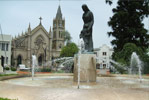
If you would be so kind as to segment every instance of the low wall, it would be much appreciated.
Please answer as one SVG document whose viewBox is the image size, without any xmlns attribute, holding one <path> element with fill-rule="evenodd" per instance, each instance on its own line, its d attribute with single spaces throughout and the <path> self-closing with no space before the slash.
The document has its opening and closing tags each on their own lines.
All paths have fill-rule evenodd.
<svg viewBox="0 0 149 100">
<path fill-rule="evenodd" d="M 22 74 L 23 75 L 14 75 L 6 76 L 2 76 L 0 77 L 0 81 L 4 81 L 5 80 L 17 78 L 26 77 L 30 77 L 30 75 L 26 75 Z"/>
</svg>

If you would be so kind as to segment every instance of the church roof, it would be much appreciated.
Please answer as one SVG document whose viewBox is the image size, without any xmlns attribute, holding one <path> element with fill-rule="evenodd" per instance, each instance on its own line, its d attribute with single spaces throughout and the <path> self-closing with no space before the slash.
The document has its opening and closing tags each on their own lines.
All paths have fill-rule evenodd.
<svg viewBox="0 0 149 100">
<path fill-rule="evenodd" d="M 32 35 L 36 33 L 39 29 L 41 29 L 45 32 L 43 33 L 47 33 L 46 34 L 49 38 L 49 35 L 45 28 L 44 28 L 42 24 L 39 24 L 38 26 L 34 28 L 31 32 Z"/>
<path fill-rule="evenodd" d="M 62 16 L 61 9 L 60 5 L 59 5 L 56 16 L 57 19 L 62 19 Z"/>
</svg>

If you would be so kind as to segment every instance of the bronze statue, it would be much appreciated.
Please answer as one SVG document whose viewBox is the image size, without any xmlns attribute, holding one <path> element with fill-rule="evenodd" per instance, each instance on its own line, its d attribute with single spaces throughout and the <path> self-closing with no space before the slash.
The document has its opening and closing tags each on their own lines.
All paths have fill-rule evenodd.
<svg viewBox="0 0 149 100">
<path fill-rule="evenodd" d="M 94 23 L 94 19 L 93 14 L 89 9 L 85 3 L 83 6 L 82 4 L 82 8 L 84 12 L 84 13 L 82 18 L 84 22 L 83 28 L 80 35 L 80 38 L 83 38 L 84 43 L 85 47 L 85 51 L 88 52 L 93 52 L 93 48 L 92 33 L 92 28 Z"/>
</svg>

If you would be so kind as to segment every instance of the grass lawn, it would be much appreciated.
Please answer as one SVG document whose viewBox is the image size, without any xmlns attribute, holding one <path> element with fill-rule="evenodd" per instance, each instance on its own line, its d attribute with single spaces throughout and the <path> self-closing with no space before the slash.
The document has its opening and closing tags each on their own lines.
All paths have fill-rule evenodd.
<svg viewBox="0 0 149 100">
<path fill-rule="evenodd" d="M 0 74 L 0 77 L 6 76 L 10 76 L 17 75 L 19 74 Z M 1 97 L 0 99 L 1 100 Z M 7 99 L 6 98 L 6 100 L 7 100 Z"/>
<path fill-rule="evenodd" d="M 0 100 L 17 100 L 15 99 L 14 99 L 2 98 L 0 96 Z"/>
</svg>

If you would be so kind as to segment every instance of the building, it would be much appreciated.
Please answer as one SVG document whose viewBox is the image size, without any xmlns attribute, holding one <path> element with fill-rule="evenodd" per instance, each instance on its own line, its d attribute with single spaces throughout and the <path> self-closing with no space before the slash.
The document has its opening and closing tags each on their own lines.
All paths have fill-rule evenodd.
<svg viewBox="0 0 149 100">
<path fill-rule="evenodd" d="M 59 5 L 56 16 L 53 20 L 53 28 L 50 27 L 49 32 L 44 28 L 41 21 L 42 19 L 40 16 L 39 20 L 40 18 L 40 22 L 38 26 L 33 29 L 31 29 L 30 23 L 28 27 L 28 31 L 24 33 L 21 34 L 23 35 L 14 38 L 12 41 L 12 57 L 13 59 L 12 64 L 13 66 L 17 66 L 20 64 L 24 64 L 28 67 L 32 66 L 31 65 L 31 55 L 36 55 L 38 63 L 39 66 L 43 66 L 49 61 L 53 58 L 56 58 L 60 56 L 60 53 L 61 49 L 64 45 L 64 37 L 62 33 L 64 30 L 65 32 L 65 21 L 63 17 L 62 18 L 61 8 Z"/>
<path fill-rule="evenodd" d="M 2 67 L 6 66 L 10 66 L 11 64 L 11 35 L 7 35 L 3 34 L 4 35 L 0 35 L 0 56 L 1 60 L 0 58 L 1 62 L 1 66 L 4 66 Z"/>
<path fill-rule="evenodd" d="M 101 72 L 101 70 L 104 71 L 109 71 L 110 66 L 111 68 L 110 60 L 112 60 L 113 49 L 108 46 L 105 44 L 100 47 L 95 49 L 94 50 L 95 54 L 96 52 L 97 58 L 97 69 L 100 69 Z"/>
</svg>

